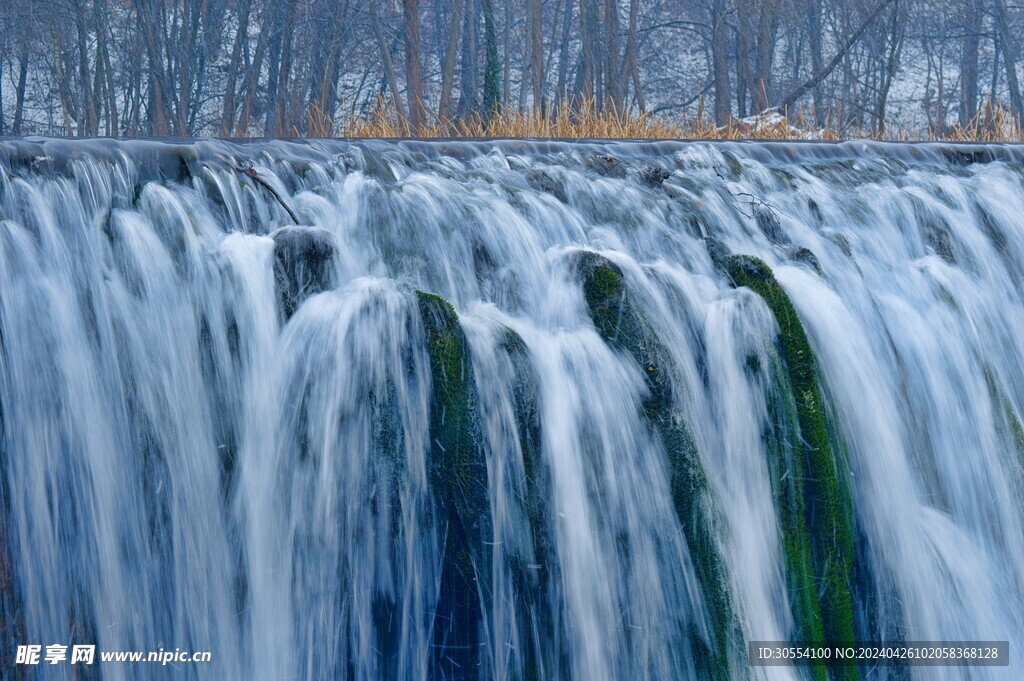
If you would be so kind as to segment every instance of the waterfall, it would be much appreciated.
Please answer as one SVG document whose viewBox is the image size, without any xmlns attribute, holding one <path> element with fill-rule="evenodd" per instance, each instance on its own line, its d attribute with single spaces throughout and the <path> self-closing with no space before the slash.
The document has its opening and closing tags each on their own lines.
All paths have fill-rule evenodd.
<svg viewBox="0 0 1024 681">
<path fill-rule="evenodd" d="M 0 671 L 3 678 L 84 678 L 297 679 L 1009 679 L 1007 667 L 757 666 L 749 664 L 749 642 L 1009 641 L 1010 671 L 1024 666 L 1024 150 L 1010 146 L 628 142 L 121 142 L 30 139 L 0 143 Z M 16 666 L 12 650 L 23 644 L 95 645 L 98 651 L 210 651 L 209 663 Z"/>
</svg>

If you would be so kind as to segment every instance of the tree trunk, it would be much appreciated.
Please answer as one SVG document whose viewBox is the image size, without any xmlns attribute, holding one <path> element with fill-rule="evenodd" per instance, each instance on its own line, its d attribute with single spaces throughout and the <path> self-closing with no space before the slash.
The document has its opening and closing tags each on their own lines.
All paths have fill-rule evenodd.
<svg viewBox="0 0 1024 681">
<path fill-rule="evenodd" d="M 754 68 L 754 80 L 751 84 L 752 88 L 751 99 L 757 112 L 761 112 L 769 108 L 771 100 L 771 80 L 778 26 L 778 8 L 775 0 L 762 0 L 759 4 L 759 9 L 757 29 L 757 47 Z"/>
<path fill-rule="evenodd" d="M 258 92 L 258 83 L 270 38 L 267 24 L 265 22 L 260 32 L 251 62 L 248 57 L 248 42 L 244 48 L 246 71 L 241 91 L 245 94 L 235 131 L 236 137 L 245 137 L 249 135 L 249 128 L 256 97 Z"/>
<path fill-rule="evenodd" d="M 342 41 L 348 16 L 349 1 L 339 2 L 328 0 L 323 3 L 326 7 L 326 16 L 329 26 L 329 36 L 325 50 L 320 50 L 318 62 L 312 65 L 308 115 L 307 120 L 312 125 L 315 119 L 314 129 L 307 128 L 308 133 L 326 135 L 332 132 L 334 111 L 336 103 Z"/>
<path fill-rule="evenodd" d="M 643 95 L 640 85 L 637 55 L 637 29 L 639 0 L 630 0 L 629 21 L 622 74 L 619 76 L 622 87 L 620 94 L 622 103 L 625 101 L 628 81 L 632 78 L 634 85 L 634 90 L 639 108 L 642 113 L 645 109 Z"/>
<path fill-rule="evenodd" d="M 293 120 L 291 113 L 292 100 L 290 90 L 291 72 L 294 58 L 293 41 L 297 0 L 286 0 L 286 11 L 282 39 L 282 51 L 277 82 L 277 95 L 275 104 L 277 128 L 272 134 L 279 136 L 292 134 Z"/>
<path fill-rule="evenodd" d="M 574 4 L 573 0 L 566 0 L 565 9 L 563 16 L 562 37 L 560 45 L 559 64 L 559 69 L 556 86 L 555 103 L 556 108 L 568 103 L 564 101 L 568 98 L 567 86 L 569 63 L 569 41 L 571 30 Z"/>
<path fill-rule="evenodd" d="M 385 39 L 377 10 L 377 0 L 369 0 L 368 7 L 374 33 L 380 49 L 386 77 L 394 108 L 403 123 L 408 123 L 408 117 L 401 97 L 396 74 L 389 47 Z"/>
<path fill-rule="evenodd" d="M 479 48 L 477 32 L 477 12 L 478 0 L 466 0 L 466 11 L 464 19 L 464 27 L 460 85 L 460 96 L 458 106 L 458 114 L 463 117 L 478 109 L 479 105 L 478 86 L 478 58 Z"/>
<path fill-rule="evenodd" d="M 170 133 L 169 125 L 171 105 L 168 81 L 164 66 L 162 34 L 165 21 L 154 0 L 147 0 L 138 6 L 138 18 L 144 38 L 149 66 L 150 109 L 149 114 L 150 126 L 149 133 L 155 136 L 164 136 Z"/>
<path fill-rule="evenodd" d="M 103 89 L 106 95 L 107 109 L 107 135 L 113 137 L 119 135 L 119 119 L 116 93 L 117 89 L 114 70 L 111 64 L 108 34 L 107 18 L 109 9 L 105 0 L 94 0 L 94 22 L 96 27 L 97 43 L 97 75 L 102 67 L 103 74 Z"/>
<path fill-rule="evenodd" d="M 897 0 L 893 8 L 890 28 L 888 33 L 889 47 L 881 85 L 879 88 L 878 103 L 876 110 L 877 132 L 880 136 L 884 135 L 887 99 L 890 88 L 896 72 L 899 54 L 903 39 L 903 30 L 900 18 L 900 7 L 899 0 Z M 945 120 L 943 116 L 942 123 L 945 129 Z"/>
<path fill-rule="evenodd" d="M 1016 69 L 1016 45 L 1019 38 L 1011 32 L 1007 16 L 1004 0 L 994 0 L 995 18 L 1002 48 L 1007 79 L 1007 83 L 1014 115 L 1020 120 L 1024 113 L 1024 107 Z"/>
<path fill-rule="evenodd" d="M 26 90 L 28 66 L 28 49 L 26 44 L 22 49 L 22 53 L 19 60 L 19 72 L 15 95 L 15 108 L 12 131 L 12 135 L 17 136 L 21 135 L 24 117 L 25 90 Z"/>
<path fill-rule="evenodd" d="M 618 0 L 605 0 L 605 61 L 604 68 L 606 88 L 605 109 L 613 111 L 620 111 L 622 103 L 619 55 L 619 29 Z"/>
<path fill-rule="evenodd" d="M 541 0 L 529 0 L 531 15 L 531 70 L 533 97 L 533 109 L 544 114 L 543 89 L 544 84 L 543 61 L 542 6 Z"/>
<path fill-rule="evenodd" d="M 869 27 L 894 0 L 882 0 L 879 4 L 862 23 L 848 38 L 844 44 L 839 48 L 833 58 L 809 79 L 794 89 L 780 101 L 779 108 L 785 110 L 792 106 L 798 99 L 818 85 L 832 72 L 861 38 Z"/>
<path fill-rule="evenodd" d="M 418 0 L 402 0 L 405 29 L 404 33 L 406 64 L 407 94 L 409 111 L 410 134 L 417 135 L 424 125 L 424 114 L 423 87 L 421 70 L 419 26 L 419 18 Z"/>
<path fill-rule="evenodd" d="M 273 136 L 279 128 L 278 110 L 277 105 L 280 81 L 280 70 L 283 45 L 283 32 L 285 20 L 286 6 L 291 0 L 284 0 L 272 3 L 273 9 L 268 19 L 267 30 L 269 35 L 268 74 L 265 121 L 264 124 L 264 135 Z"/>
<path fill-rule="evenodd" d="M 736 111 L 739 118 L 745 118 L 748 113 L 747 109 L 748 89 L 752 88 L 751 84 L 754 80 L 754 75 L 751 68 L 750 56 L 751 48 L 749 41 L 753 32 L 748 22 L 753 12 L 744 7 L 738 12 L 734 55 L 736 80 L 735 95 L 737 107 Z"/>
<path fill-rule="evenodd" d="M 589 18 L 588 0 L 579 0 L 580 14 L 581 54 L 581 62 L 577 77 L 577 93 L 583 101 L 589 103 L 596 98 L 595 85 L 595 75 L 594 38 L 591 34 L 591 26 Z"/>
<path fill-rule="evenodd" d="M 81 114 L 79 118 L 78 135 L 83 136 L 95 136 L 98 130 L 96 106 L 90 76 L 89 59 L 87 50 L 89 42 L 86 26 L 85 9 L 80 0 L 73 0 L 75 30 L 77 34 L 77 41 L 79 80 L 79 85 L 81 92 Z"/>
<path fill-rule="evenodd" d="M 462 30 L 462 15 L 464 0 L 453 0 L 453 10 L 444 61 L 438 111 L 438 118 L 443 123 L 449 119 L 450 114 L 451 94 L 458 51 L 459 37 Z"/>
<path fill-rule="evenodd" d="M 712 4 L 711 20 L 712 28 L 712 51 L 713 73 L 715 81 L 715 121 L 717 125 L 722 126 L 727 124 L 731 118 L 729 65 L 728 60 L 728 42 L 727 9 L 725 0 L 715 0 Z"/>
<path fill-rule="evenodd" d="M 822 30 L 821 18 L 822 12 L 822 0 L 808 0 L 807 5 L 809 23 L 808 32 L 811 56 L 812 73 L 819 73 L 823 67 L 822 38 L 821 34 Z M 812 88 L 815 124 L 819 127 L 825 126 L 825 107 L 822 88 L 820 82 Z"/>
<path fill-rule="evenodd" d="M 224 96 L 219 134 L 224 137 L 230 135 L 233 128 L 236 109 L 236 87 L 243 54 L 243 47 L 248 39 L 249 20 L 251 9 L 251 0 L 241 0 L 239 7 L 238 27 L 236 33 L 228 70 Z"/>
<path fill-rule="evenodd" d="M 482 0 L 482 6 L 484 18 L 485 65 L 483 91 L 483 103 L 485 118 L 488 120 L 501 114 L 501 94 L 500 90 L 501 68 L 498 57 L 497 40 L 493 4 L 493 0 Z"/>
<path fill-rule="evenodd" d="M 966 127 L 974 123 L 977 116 L 979 47 L 982 24 L 981 0 L 964 0 L 964 25 L 961 49 L 961 92 L 959 112 L 960 125 Z"/>
</svg>

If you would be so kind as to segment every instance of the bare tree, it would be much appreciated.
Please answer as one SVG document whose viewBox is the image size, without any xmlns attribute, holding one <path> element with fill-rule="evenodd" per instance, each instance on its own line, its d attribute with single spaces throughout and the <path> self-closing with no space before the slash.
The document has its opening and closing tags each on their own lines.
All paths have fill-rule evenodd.
<svg viewBox="0 0 1024 681">
<path fill-rule="evenodd" d="M 930 130 L 942 134 L 956 116 L 963 125 L 985 118 L 1003 101 L 1018 115 L 1024 107 L 1019 78 L 1019 43 L 1024 7 L 1001 0 L 501 0 L 365 0 L 0 0 L 0 131 L 92 135 L 251 135 L 332 134 L 334 121 L 367 113 L 382 98 L 397 120 L 418 131 L 434 111 L 442 119 L 479 113 L 486 120 L 503 106 L 551 113 L 567 98 L 585 98 L 604 110 L 703 115 L 704 96 L 715 98 L 707 113 L 719 124 L 774 106 L 789 110 L 813 106 L 815 122 L 883 130 L 925 119 Z M 923 80 L 919 106 L 893 108 L 891 92 L 911 92 L 910 79 Z M 982 99 L 993 106 L 979 117 Z"/>
<path fill-rule="evenodd" d="M 417 0 L 402 0 L 404 23 L 404 34 L 406 61 L 406 74 L 409 115 L 409 123 L 411 130 L 414 134 L 422 129 L 424 122 L 425 109 L 423 95 L 423 86 L 421 68 L 419 26 L 420 21 L 418 4 Z"/>
<path fill-rule="evenodd" d="M 1016 53 L 1017 37 L 1011 29 L 1005 4 L 1003 0 L 993 0 L 996 27 L 1000 37 L 1007 78 L 1007 86 L 1014 115 L 1020 119 L 1024 114 L 1024 102 L 1022 98 L 1017 74 Z"/>
<path fill-rule="evenodd" d="M 714 115 L 716 124 L 721 126 L 727 124 L 732 116 L 730 100 L 731 96 L 729 72 L 727 9 L 726 0 L 713 0 L 710 7 L 712 65 L 715 88 L 715 96 Z"/>
<path fill-rule="evenodd" d="M 438 116 L 441 121 L 445 121 L 450 117 L 451 95 L 454 79 L 459 39 L 462 28 L 462 10 L 465 0 L 454 0 L 447 45 L 444 62 L 438 109 Z"/>
</svg>

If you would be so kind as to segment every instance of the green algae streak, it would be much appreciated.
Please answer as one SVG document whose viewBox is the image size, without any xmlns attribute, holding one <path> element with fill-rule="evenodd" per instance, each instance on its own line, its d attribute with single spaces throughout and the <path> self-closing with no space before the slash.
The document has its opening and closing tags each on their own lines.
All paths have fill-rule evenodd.
<svg viewBox="0 0 1024 681">
<path fill-rule="evenodd" d="M 428 476 L 437 500 L 438 523 L 446 530 L 446 537 L 439 599 L 435 616 L 433 666 L 445 678 L 477 679 L 481 673 L 479 654 L 481 649 L 478 627 L 484 610 L 480 595 L 489 593 L 489 589 L 477 583 L 489 577 L 488 558 L 482 548 L 490 536 L 486 462 L 481 444 L 472 369 L 467 342 L 454 309 L 448 301 L 437 295 L 416 291 L 420 313 L 426 333 L 431 373 L 430 438 Z"/>
<path fill-rule="evenodd" d="M 782 431 L 771 439 L 776 445 L 787 440 L 794 451 L 791 456 L 781 456 L 779 445 L 770 447 L 771 453 L 783 459 L 770 461 L 780 508 L 789 595 L 797 627 L 796 638 L 800 641 L 846 643 L 855 641 L 852 588 L 854 583 L 856 533 L 851 489 L 845 455 L 831 435 L 814 357 L 802 324 L 789 297 L 766 264 L 753 256 L 733 255 L 724 260 L 727 271 L 735 285 L 748 287 L 762 298 L 773 313 L 780 329 L 779 343 L 782 365 L 776 368 L 777 402 L 770 406 L 774 426 Z M 855 667 L 836 667 L 829 670 L 833 678 L 856 679 L 859 673 Z M 815 678 L 827 678 L 825 667 L 811 667 Z"/>
<path fill-rule="evenodd" d="M 594 324 L 601 336 L 612 345 L 630 354 L 643 369 L 650 395 L 642 405 L 647 421 L 659 435 L 666 453 L 672 498 L 689 550 L 704 601 L 710 627 L 710 642 L 695 632 L 690 638 L 697 671 L 702 679 L 726 679 L 730 677 L 729 650 L 737 624 L 731 606 L 724 565 L 714 533 L 715 511 L 704 468 L 691 434 L 675 415 L 670 356 L 655 336 L 636 303 L 626 289 L 621 268 L 595 253 L 583 252 L 578 264 L 582 278 L 584 295 Z"/>
</svg>

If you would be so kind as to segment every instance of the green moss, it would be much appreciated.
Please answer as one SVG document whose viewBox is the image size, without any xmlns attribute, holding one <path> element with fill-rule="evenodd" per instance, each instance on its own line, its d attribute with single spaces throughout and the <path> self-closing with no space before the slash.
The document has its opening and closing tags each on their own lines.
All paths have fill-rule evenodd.
<svg viewBox="0 0 1024 681">
<path fill-rule="evenodd" d="M 440 296 L 416 290 L 427 342 L 431 373 L 430 437 L 428 475 L 437 505 L 436 514 L 446 534 L 439 600 L 435 612 L 432 664 L 436 674 L 446 678 L 477 678 L 480 672 L 479 651 L 479 628 L 484 609 L 479 596 L 491 590 L 477 583 L 489 575 L 488 556 L 483 543 L 490 538 L 487 473 L 485 457 L 481 447 L 472 369 L 467 343 L 454 308 Z"/>
<path fill-rule="evenodd" d="M 802 324 L 788 295 L 762 260 L 749 256 L 730 256 L 726 262 L 727 270 L 736 286 L 746 286 L 762 297 L 773 313 L 780 329 L 779 348 L 782 363 L 779 396 L 782 402 L 776 408 L 776 417 L 782 414 L 782 441 L 788 440 L 793 454 L 771 462 L 775 473 L 786 557 L 787 581 L 797 623 L 797 637 L 808 641 L 851 642 L 855 640 L 852 591 L 855 577 L 856 533 L 851 489 L 844 452 L 836 444 L 830 429 L 813 353 Z M 857 678 L 856 667 L 843 667 L 834 669 L 834 674 L 847 678 Z"/>
<path fill-rule="evenodd" d="M 823 277 L 823 271 L 816 255 L 809 249 L 802 246 L 789 248 L 786 255 L 794 261 L 804 264 L 812 268 L 819 277 Z"/>
<path fill-rule="evenodd" d="M 781 526 L 787 591 L 796 627 L 794 640 L 813 642 L 823 641 L 824 637 L 809 529 L 806 521 L 803 482 L 806 478 L 806 463 L 796 448 L 800 440 L 800 433 L 796 402 L 781 358 L 774 354 L 770 360 L 770 388 L 768 394 L 768 420 L 766 438 L 770 470 Z M 825 679 L 825 667 L 812 667 L 813 678 Z"/>
<path fill-rule="evenodd" d="M 578 266 L 582 280 L 584 296 L 595 327 L 606 341 L 631 355 L 643 370 L 649 394 L 643 405 L 644 416 L 660 438 L 666 453 L 671 495 L 688 546 L 710 625 L 710 642 L 695 632 L 690 638 L 698 674 L 705 679 L 724 679 L 730 677 L 729 660 L 730 642 L 734 640 L 737 624 L 732 610 L 725 571 L 715 535 L 715 510 L 704 468 L 692 436 L 686 426 L 676 417 L 670 355 L 660 343 L 626 289 L 621 268 L 597 254 L 586 252 L 580 255 Z"/>
</svg>

